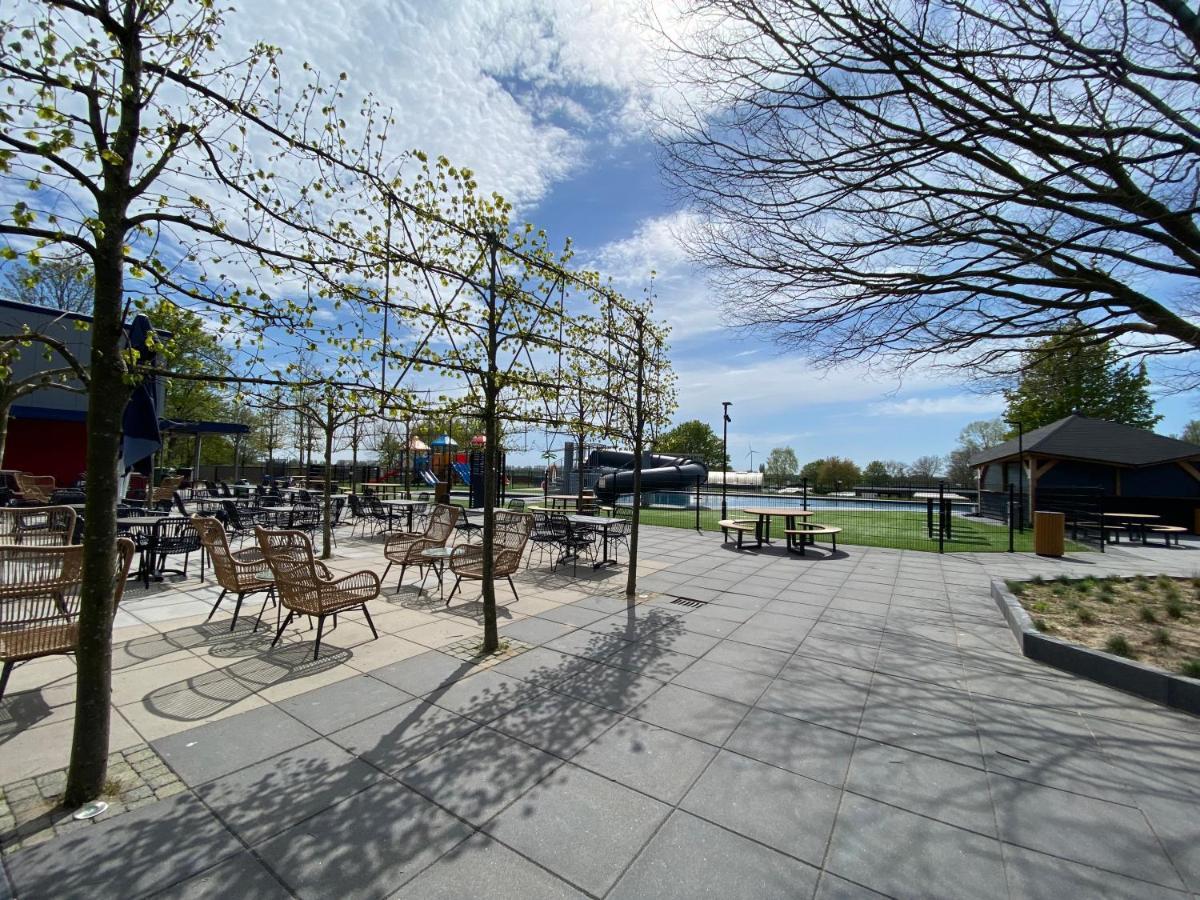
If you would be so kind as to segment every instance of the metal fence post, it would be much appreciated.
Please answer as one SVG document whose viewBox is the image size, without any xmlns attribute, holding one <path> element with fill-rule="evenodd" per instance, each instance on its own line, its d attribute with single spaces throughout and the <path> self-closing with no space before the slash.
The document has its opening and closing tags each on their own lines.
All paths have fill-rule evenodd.
<svg viewBox="0 0 1200 900">
<path fill-rule="evenodd" d="M 946 517 L 946 508 L 944 496 L 944 482 L 939 482 L 938 491 L 938 550 L 939 554 L 944 552 L 944 540 L 947 526 Z"/>
<path fill-rule="evenodd" d="M 1014 553 L 1014 524 L 1013 520 L 1014 498 L 1014 488 L 1010 481 L 1008 485 L 1008 491 L 1006 516 L 1008 527 L 1008 552 Z"/>
<path fill-rule="evenodd" d="M 803 505 L 802 508 L 806 510 L 808 509 L 807 500 L 808 502 L 808 478 L 804 477 L 802 480 L 802 501 Z"/>
<path fill-rule="evenodd" d="M 697 531 L 701 531 L 701 483 L 699 479 L 696 482 L 696 491 L 695 498 L 696 502 L 695 527 Z"/>
</svg>

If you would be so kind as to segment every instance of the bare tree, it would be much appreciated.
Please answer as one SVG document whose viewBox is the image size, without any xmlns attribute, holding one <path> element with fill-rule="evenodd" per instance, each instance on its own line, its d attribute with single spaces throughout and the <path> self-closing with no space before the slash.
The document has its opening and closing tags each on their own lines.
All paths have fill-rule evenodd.
<svg viewBox="0 0 1200 900">
<path fill-rule="evenodd" d="M 33 263 L 27 265 L 13 264 L 5 274 L 5 279 L 11 299 L 21 302 L 76 313 L 90 313 L 95 285 L 91 268 L 82 254 L 63 254 L 43 257 L 35 254 Z"/>
<path fill-rule="evenodd" d="M 691 102 L 665 129 L 665 171 L 702 215 L 694 246 L 730 300 L 733 321 L 760 328 L 826 364 L 876 359 L 904 366 L 930 356 L 969 370 L 1005 371 L 1011 349 L 1079 320 L 1101 340 L 1121 340 L 1128 354 L 1179 354 L 1193 384 L 1200 373 L 1196 296 L 1200 280 L 1197 171 L 1200 167 L 1200 33 L 1193 5 L 1166 0 L 914 0 L 690 0 L 698 27 L 675 49 Z"/>
</svg>

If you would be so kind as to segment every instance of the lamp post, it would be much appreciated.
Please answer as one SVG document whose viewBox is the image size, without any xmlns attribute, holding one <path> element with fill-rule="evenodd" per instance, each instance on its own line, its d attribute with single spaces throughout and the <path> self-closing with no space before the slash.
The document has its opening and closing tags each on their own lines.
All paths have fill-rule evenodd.
<svg viewBox="0 0 1200 900">
<path fill-rule="evenodd" d="M 728 425 L 731 420 L 727 409 L 732 405 L 731 402 L 722 401 L 723 411 L 723 443 L 722 472 L 722 492 L 721 517 L 723 520 L 727 518 L 727 482 L 728 468 L 727 437 Z"/>
<path fill-rule="evenodd" d="M 1019 420 L 1016 424 L 1018 429 L 1018 453 L 1019 457 L 1018 482 L 1018 507 L 1019 529 L 1023 534 L 1024 528 L 1024 500 L 1025 496 L 1024 491 L 1024 477 L 1025 471 L 1023 449 L 1023 425 Z"/>
</svg>

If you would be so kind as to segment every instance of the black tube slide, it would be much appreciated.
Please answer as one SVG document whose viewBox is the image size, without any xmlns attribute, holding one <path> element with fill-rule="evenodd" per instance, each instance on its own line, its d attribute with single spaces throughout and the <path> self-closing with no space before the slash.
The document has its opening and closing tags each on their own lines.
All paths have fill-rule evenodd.
<svg viewBox="0 0 1200 900">
<path fill-rule="evenodd" d="M 707 480 L 708 468 L 702 463 L 687 457 L 651 454 L 643 465 L 641 486 L 643 491 L 689 489 Z M 610 470 L 597 480 L 594 490 L 597 499 L 607 503 L 614 502 L 621 494 L 631 494 L 633 490 L 633 467 L 635 456 L 634 452 L 618 450 L 594 450 L 588 457 L 588 465 Z"/>
</svg>

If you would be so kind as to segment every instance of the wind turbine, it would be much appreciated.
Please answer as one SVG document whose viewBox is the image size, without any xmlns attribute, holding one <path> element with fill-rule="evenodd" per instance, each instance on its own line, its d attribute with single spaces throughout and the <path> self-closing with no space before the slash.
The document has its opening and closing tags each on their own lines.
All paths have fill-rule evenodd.
<svg viewBox="0 0 1200 900">
<path fill-rule="evenodd" d="M 753 459 L 756 451 L 754 451 L 752 445 L 748 444 L 749 448 L 749 453 L 747 454 L 750 461 L 749 471 L 754 472 L 754 466 Z"/>
</svg>

